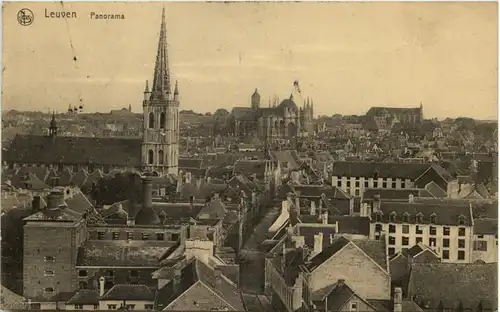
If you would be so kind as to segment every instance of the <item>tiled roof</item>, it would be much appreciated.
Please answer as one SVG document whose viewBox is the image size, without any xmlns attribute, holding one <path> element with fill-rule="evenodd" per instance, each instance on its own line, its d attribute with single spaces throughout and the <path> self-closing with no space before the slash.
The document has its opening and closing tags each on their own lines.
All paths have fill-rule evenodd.
<svg viewBox="0 0 500 312">
<path fill-rule="evenodd" d="M 65 303 L 67 304 L 76 305 L 80 304 L 83 305 L 87 305 L 98 304 L 99 302 L 99 295 L 98 291 L 89 289 L 81 289 L 72 297 Z"/>
<path fill-rule="evenodd" d="M 311 185 L 294 185 L 290 187 L 301 197 L 319 197 L 324 193 L 328 199 L 349 199 L 350 197 L 344 192 L 339 188 L 335 186 Z"/>
<path fill-rule="evenodd" d="M 109 291 L 102 296 L 101 300 L 122 300 L 133 301 L 131 300 L 140 301 L 154 301 L 154 292 L 150 288 L 145 285 L 114 285 Z"/>
<path fill-rule="evenodd" d="M 29 221 L 40 221 L 61 222 L 75 222 L 81 219 L 82 217 L 81 215 L 74 212 L 69 209 L 59 208 L 54 209 L 45 209 L 32 215 L 22 220 Z"/>
<path fill-rule="evenodd" d="M 412 266 L 408 289 L 410 298 L 416 298 L 417 303 L 427 305 L 430 309 L 439 307 L 440 303 L 446 309 L 456 309 L 461 302 L 463 308 L 476 310 L 481 302 L 485 309 L 487 305 L 492 308 L 497 308 L 497 263 L 485 264 L 465 264 L 443 263 L 415 263 Z M 440 283 L 436 283 L 436 281 L 444 281 Z"/>
<path fill-rule="evenodd" d="M 351 162 L 339 161 L 333 163 L 333 168 L 332 175 L 340 177 L 372 177 L 377 174 L 379 178 L 399 178 L 415 180 L 429 168 L 429 164 L 401 163 L 387 163 L 365 162 Z"/>
<path fill-rule="evenodd" d="M 27 135 L 17 135 L 11 143 L 9 150 L 2 153 L 3 160 L 20 163 L 37 163 L 54 164 L 58 163 L 71 164 L 86 164 L 90 163 L 106 165 L 127 166 L 139 166 L 141 163 L 141 147 L 142 139 L 136 138 L 113 138 L 75 137 L 56 137 L 54 141 L 51 136 Z M 108 156 L 113 154 L 113 158 Z"/>
<path fill-rule="evenodd" d="M 196 168 L 201 169 L 202 167 L 202 165 L 203 159 L 199 158 L 200 159 L 192 158 L 179 158 L 179 163 L 178 165 L 180 169 L 191 168 Z"/>
<path fill-rule="evenodd" d="M 350 216 L 328 216 L 328 224 L 334 224 L 338 221 L 338 234 L 355 234 L 364 235 L 368 236 L 370 232 L 370 220 L 368 217 Z"/>
<path fill-rule="evenodd" d="M 311 248 L 314 248 L 314 236 L 320 233 L 324 234 L 323 235 L 323 248 L 325 248 L 331 244 L 330 239 L 330 235 L 333 237 L 336 233 L 335 227 L 329 226 L 308 226 L 305 224 L 299 224 L 298 227 L 298 235 L 302 236 L 304 237 L 305 245 Z"/>
<path fill-rule="evenodd" d="M 351 242 L 345 237 L 341 236 L 342 237 L 335 238 L 333 242 L 328 246 L 322 250 L 322 252 L 313 257 L 310 262 L 305 265 L 310 270 L 308 271 L 312 271 L 317 267 L 327 260 L 339 251 Z"/>
<path fill-rule="evenodd" d="M 281 151 L 271 151 L 271 157 L 276 161 L 280 163 L 288 163 L 288 168 L 290 169 L 294 169 L 298 168 L 301 164 L 302 162 L 296 150 L 283 150 Z"/>
<path fill-rule="evenodd" d="M 435 214 L 436 219 L 434 224 L 445 225 L 460 225 L 458 217 L 463 216 L 464 226 L 472 226 L 470 207 L 462 205 L 438 204 L 406 203 L 382 201 L 380 205 L 382 214 L 376 212 L 372 213 L 372 220 L 380 220 L 380 222 L 384 222 L 403 223 L 405 214 L 408 218 L 408 221 L 404 223 L 410 223 L 431 224 L 431 216 Z M 422 220 L 418 221 L 418 214 L 422 214 Z M 395 219 L 392 219 L 391 214 L 394 215 L 395 212 Z"/>
<path fill-rule="evenodd" d="M 197 218 L 199 218 L 220 219 L 224 217 L 227 211 L 225 204 L 222 202 L 220 198 L 217 198 L 212 200 L 203 207 L 197 216 Z"/>
<path fill-rule="evenodd" d="M 395 189 L 373 188 L 364 188 L 363 199 L 373 199 L 375 195 L 379 195 L 381 199 L 407 200 L 409 199 L 409 195 L 413 195 L 414 197 L 418 197 L 421 189 Z"/>
<path fill-rule="evenodd" d="M 488 218 L 480 218 L 474 220 L 474 224 L 473 231 L 475 235 L 497 235 L 498 233 L 498 219 Z"/>
<path fill-rule="evenodd" d="M 100 266 L 104 267 L 115 266 L 140 267 L 148 266 L 155 267 L 159 266 L 162 255 L 170 249 L 175 246 L 176 242 L 144 241 L 120 241 L 87 241 L 79 250 L 78 255 L 77 266 Z"/>
<path fill-rule="evenodd" d="M 386 254 L 386 250 L 385 241 L 379 240 L 353 240 L 351 241 L 366 253 L 366 254 L 378 264 L 386 271 L 388 271 L 388 260 Z"/>
<path fill-rule="evenodd" d="M 246 176 L 249 177 L 253 174 L 256 174 L 257 178 L 262 178 L 265 176 L 266 166 L 267 160 L 237 160 L 234 165 L 234 169 L 233 174 L 241 174 Z"/>
</svg>

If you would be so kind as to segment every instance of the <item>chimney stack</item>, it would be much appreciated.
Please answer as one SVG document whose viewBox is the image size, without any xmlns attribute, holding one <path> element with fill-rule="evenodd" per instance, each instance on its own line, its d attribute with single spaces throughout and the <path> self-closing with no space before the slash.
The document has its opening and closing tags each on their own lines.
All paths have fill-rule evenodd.
<svg viewBox="0 0 500 312">
<path fill-rule="evenodd" d="M 410 203 L 414 203 L 414 195 L 413 194 L 409 194 L 408 202 Z"/>
<path fill-rule="evenodd" d="M 105 291 L 105 279 L 102 275 L 99 279 L 99 296 L 102 297 L 104 295 Z"/>
<path fill-rule="evenodd" d="M 380 196 L 379 194 L 375 194 L 373 200 L 373 212 L 377 212 L 380 211 L 381 205 L 381 201 Z"/>
<path fill-rule="evenodd" d="M 324 212 L 323 212 L 321 216 L 322 224 L 328 224 L 328 212 L 326 211 Z"/>
<path fill-rule="evenodd" d="M 189 202 L 191 211 L 192 210 L 194 209 L 194 203 L 195 197 L 193 196 L 189 196 Z"/>
<path fill-rule="evenodd" d="M 151 178 L 147 177 L 142 180 L 143 192 L 143 207 L 147 207 L 148 208 L 152 207 L 152 182 Z"/>
<path fill-rule="evenodd" d="M 32 206 L 33 213 L 35 213 L 41 210 L 41 199 L 40 195 L 35 195 L 34 197 L 33 195 Z"/>
<path fill-rule="evenodd" d="M 47 197 L 47 209 L 56 209 L 65 204 L 64 200 L 64 196 L 63 192 L 59 191 L 52 191 Z"/>
<path fill-rule="evenodd" d="M 316 216 L 316 206 L 314 200 L 311 200 L 310 213 L 310 215 L 314 216 L 315 214 Z"/>
<path fill-rule="evenodd" d="M 403 311 L 402 302 L 402 290 L 400 287 L 396 287 L 394 290 L 394 298 L 393 300 L 394 304 L 393 311 L 396 312 L 401 312 Z"/>
<path fill-rule="evenodd" d="M 318 254 L 322 252 L 323 238 L 323 232 L 322 234 L 321 232 L 316 235 L 314 235 L 314 248 L 313 250 L 315 254 Z"/>
<path fill-rule="evenodd" d="M 295 204 L 297 211 L 300 211 L 300 200 L 299 196 L 296 196 L 295 199 Z"/>
</svg>

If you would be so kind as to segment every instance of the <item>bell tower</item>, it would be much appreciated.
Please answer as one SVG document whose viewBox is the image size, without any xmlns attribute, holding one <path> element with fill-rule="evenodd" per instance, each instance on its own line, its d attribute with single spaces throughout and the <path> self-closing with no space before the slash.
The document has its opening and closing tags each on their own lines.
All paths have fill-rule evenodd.
<svg viewBox="0 0 500 312">
<path fill-rule="evenodd" d="M 143 115 L 144 119 L 143 128 L 143 140 L 141 149 L 142 157 L 142 165 L 144 172 L 148 172 L 160 176 L 168 174 L 178 174 L 179 140 L 179 91 L 177 81 L 174 90 L 172 93 L 168 59 L 165 14 L 165 10 L 163 7 L 159 40 L 156 60 L 154 72 L 153 83 L 150 91 L 148 81 L 146 81 L 143 104 Z"/>
</svg>

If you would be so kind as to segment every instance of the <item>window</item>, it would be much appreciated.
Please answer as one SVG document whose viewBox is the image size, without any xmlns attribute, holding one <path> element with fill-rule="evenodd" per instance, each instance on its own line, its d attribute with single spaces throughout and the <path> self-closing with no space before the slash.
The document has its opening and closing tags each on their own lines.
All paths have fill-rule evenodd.
<svg viewBox="0 0 500 312">
<path fill-rule="evenodd" d="M 402 237 L 402 245 L 404 246 L 408 246 L 409 244 L 409 237 Z"/>
<path fill-rule="evenodd" d="M 463 239 L 458 239 L 458 248 L 465 248 L 465 240 Z"/>
<path fill-rule="evenodd" d="M 476 251 L 487 251 L 487 241 L 474 241 L 473 249 Z"/>
<path fill-rule="evenodd" d="M 381 218 L 382 219 L 380 214 L 378 213 L 376 213 L 375 218 L 376 222 L 381 222 Z"/>
<path fill-rule="evenodd" d="M 148 127 L 151 129 L 154 129 L 154 120 L 155 122 L 154 114 L 155 113 L 151 112 L 149 114 L 149 123 Z"/>
<path fill-rule="evenodd" d="M 100 231 L 96 234 L 98 234 L 98 240 L 103 240 L 104 238 L 105 233 Z"/>
<path fill-rule="evenodd" d="M 449 248 L 450 246 L 450 240 L 446 238 L 444 238 L 443 241 L 443 247 L 445 248 Z"/>
<path fill-rule="evenodd" d="M 79 289 L 87 289 L 87 284 L 88 286 L 87 282 L 84 281 L 80 281 L 79 284 Z"/>
<path fill-rule="evenodd" d="M 45 256 L 44 259 L 45 262 L 55 262 L 55 257 L 51 256 Z"/>
<path fill-rule="evenodd" d="M 405 182 L 401 182 L 401 188 L 404 189 L 406 187 Z"/>
<path fill-rule="evenodd" d="M 74 307 L 75 310 L 83 310 L 83 305 L 81 304 L 75 304 Z"/>
<path fill-rule="evenodd" d="M 133 232 L 127 232 L 127 239 L 129 240 L 133 240 L 134 234 L 133 236 Z"/>
<path fill-rule="evenodd" d="M 342 181 L 340 180 L 337 181 L 337 186 L 340 187 L 342 186 Z"/>
<path fill-rule="evenodd" d="M 391 256 L 395 254 L 395 248 L 391 247 L 392 248 L 388 248 L 388 252 L 389 256 Z"/>
<path fill-rule="evenodd" d="M 126 307 L 127 310 L 134 310 L 135 308 L 135 304 L 127 304 Z"/>
<path fill-rule="evenodd" d="M 443 235 L 445 236 L 449 236 L 450 234 L 450 227 L 443 227 Z"/>
<path fill-rule="evenodd" d="M 457 235 L 461 236 L 465 236 L 465 228 L 459 228 L 459 234 Z"/>
<path fill-rule="evenodd" d="M 166 121 L 165 114 L 163 111 L 160 115 L 160 128 L 163 129 L 166 127 Z"/>
<path fill-rule="evenodd" d="M 449 250 L 443 250 L 442 255 L 442 259 L 449 259 Z"/>
<path fill-rule="evenodd" d="M 351 186 L 351 182 L 349 179 L 346 184 L 347 187 L 349 188 Z"/>
<path fill-rule="evenodd" d="M 364 183 L 365 188 L 368 188 L 369 187 L 369 183 L 370 182 L 366 181 Z"/>
<path fill-rule="evenodd" d="M 416 237 L 416 244 L 423 242 L 423 238 L 421 237 Z"/>
<path fill-rule="evenodd" d="M 392 188 L 397 188 L 397 186 L 396 182 L 392 182 Z"/>
<path fill-rule="evenodd" d="M 360 186 L 360 182 L 359 181 L 355 181 L 355 187 L 359 188 L 358 187 Z"/>
<path fill-rule="evenodd" d="M 174 233 L 174 234 L 171 235 L 171 240 L 174 241 L 178 241 L 179 239 L 179 234 Z"/>
<path fill-rule="evenodd" d="M 358 307 L 357 302 L 351 302 L 351 312 L 354 312 L 358 311 Z"/>
<path fill-rule="evenodd" d="M 107 307 L 108 305 L 108 310 L 116 310 L 117 305 L 115 304 L 108 304 Z"/>
<path fill-rule="evenodd" d="M 376 181 L 373 182 L 373 187 L 376 188 L 378 187 L 378 182 Z"/>
<path fill-rule="evenodd" d="M 119 232 L 113 232 L 112 235 L 112 239 L 114 240 L 118 240 L 119 238 Z"/>
<path fill-rule="evenodd" d="M 409 215 L 405 213 L 402 218 L 402 220 L 404 223 L 408 223 L 409 221 Z"/>
<path fill-rule="evenodd" d="M 458 253 L 458 260 L 465 260 L 465 251 L 463 250 L 459 250 Z"/>
<path fill-rule="evenodd" d="M 484 235 L 478 235 L 479 240 L 480 239 L 483 239 L 484 237 Z"/>
<path fill-rule="evenodd" d="M 430 232 L 429 230 L 430 234 L 431 235 L 436 235 L 436 227 L 432 226 L 430 226 Z"/>
<path fill-rule="evenodd" d="M 164 233 L 156 233 L 156 239 L 162 241 L 164 240 Z"/>
<path fill-rule="evenodd" d="M 459 215 L 459 219 L 458 222 L 459 220 L 459 225 L 465 225 L 465 217 L 461 215 L 460 217 Z"/>
<path fill-rule="evenodd" d="M 87 277 L 87 271 L 85 270 L 79 270 L 78 275 L 80 277 Z"/>
<path fill-rule="evenodd" d="M 434 213 L 430 215 L 430 223 L 431 223 L 435 224 L 436 222 L 437 217 L 435 213 Z"/>
<path fill-rule="evenodd" d="M 53 270 L 45 270 L 44 272 L 44 276 L 54 276 L 55 274 Z"/>
<path fill-rule="evenodd" d="M 382 232 L 382 225 L 380 224 L 376 224 L 375 227 L 375 232 Z"/>
<path fill-rule="evenodd" d="M 423 224 L 423 215 L 422 213 L 418 213 L 416 216 L 416 219 L 417 223 L 421 224 L 422 222 Z"/>
<path fill-rule="evenodd" d="M 138 277 L 139 275 L 139 274 L 138 270 L 131 270 L 130 272 L 130 276 L 133 277 Z"/>
<path fill-rule="evenodd" d="M 153 310 L 153 305 L 151 304 L 145 304 L 145 309 L 148 310 Z"/>
<path fill-rule="evenodd" d="M 387 182 L 383 182 L 382 184 L 382 188 L 387 188 Z"/>
<path fill-rule="evenodd" d="M 421 227 L 417 225 L 416 228 L 416 234 L 418 235 L 421 234 L 419 235 L 423 234 L 422 228 Z"/>
<path fill-rule="evenodd" d="M 396 233 L 396 226 L 392 224 L 390 224 L 389 227 L 389 233 Z"/>
<path fill-rule="evenodd" d="M 357 196 L 361 195 L 360 194 L 360 190 L 359 189 L 355 189 L 354 195 Z"/>
<path fill-rule="evenodd" d="M 408 234 L 409 232 L 409 225 L 402 225 L 402 233 L 404 234 Z"/>
<path fill-rule="evenodd" d="M 149 238 L 149 234 L 147 233 L 142 233 L 142 240 L 148 240 Z"/>
<path fill-rule="evenodd" d="M 389 236 L 388 241 L 389 245 L 395 245 L 396 243 L 396 238 L 393 236 Z"/>
<path fill-rule="evenodd" d="M 436 245 L 436 238 L 429 238 L 429 246 L 431 247 L 435 247 Z"/>
<path fill-rule="evenodd" d="M 161 166 L 164 162 L 164 154 L 163 150 L 160 150 L 158 153 L 158 161 Z"/>
<path fill-rule="evenodd" d="M 148 164 L 151 164 L 149 165 L 153 164 L 154 158 L 154 154 L 153 150 L 149 150 L 148 153 Z"/>
<path fill-rule="evenodd" d="M 389 217 L 390 222 L 395 222 L 396 220 L 396 215 L 395 213 L 391 213 Z"/>
<path fill-rule="evenodd" d="M 44 289 L 44 292 L 47 293 L 53 293 L 54 292 L 54 288 L 50 287 L 48 287 Z"/>
</svg>

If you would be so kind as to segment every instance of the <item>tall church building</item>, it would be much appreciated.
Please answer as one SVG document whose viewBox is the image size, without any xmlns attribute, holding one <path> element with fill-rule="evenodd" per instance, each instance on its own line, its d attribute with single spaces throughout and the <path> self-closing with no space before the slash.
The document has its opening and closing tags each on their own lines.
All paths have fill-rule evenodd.
<svg viewBox="0 0 500 312">
<path fill-rule="evenodd" d="M 163 9 L 159 41 L 153 80 L 151 91 L 147 80 L 144 92 L 143 111 L 143 139 L 141 148 L 142 154 L 142 163 L 144 171 L 160 175 L 171 174 L 178 174 L 179 144 L 179 93 L 177 81 L 173 93 L 172 90 L 168 59 L 165 16 L 165 9 Z"/>
<path fill-rule="evenodd" d="M 45 166 L 51 168 L 60 173 L 68 170 L 74 174 L 82 170 L 88 173 L 101 170 L 106 173 L 114 169 L 134 168 L 154 176 L 160 176 L 168 174 L 178 174 L 179 143 L 179 91 L 177 81 L 173 89 L 169 67 L 165 13 L 163 8 L 160 32 L 154 71 L 153 82 L 150 89 L 147 80 L 144 92 L 143 109 L 143 137 L 73 137 L 61 136 L 58 127 L 55 113 L 52 117 L 47 135 L 19 135 L 14 138 L 8 150 L 2 150 L 3 167 L 16 168 L 22 166 Z"/>
</svg>

